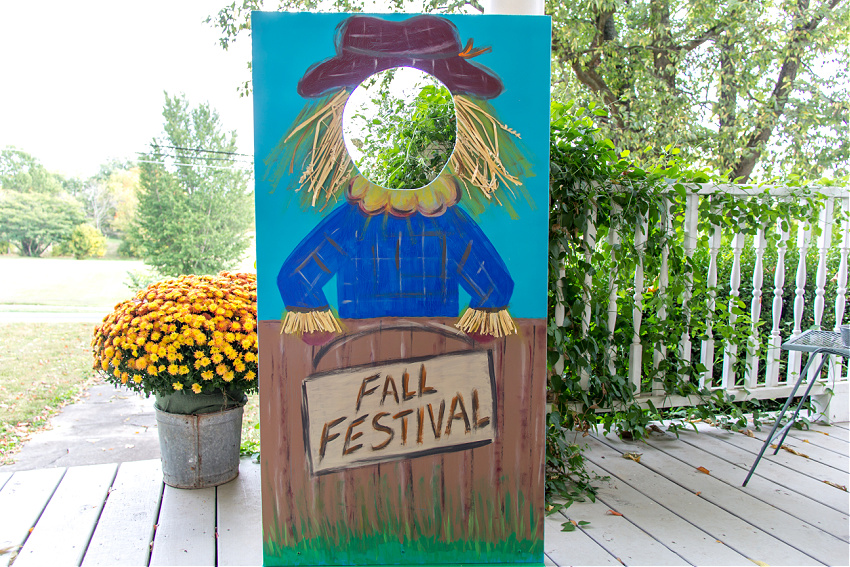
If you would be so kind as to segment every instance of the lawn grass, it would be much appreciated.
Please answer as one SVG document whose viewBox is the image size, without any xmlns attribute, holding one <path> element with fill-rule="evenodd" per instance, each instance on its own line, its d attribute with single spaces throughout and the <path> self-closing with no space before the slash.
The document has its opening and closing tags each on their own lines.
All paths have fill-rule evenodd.
<svg viewBox="0 0 850 567">
<path fill-rule="evenodd" d="M 91 386 L 97 379 L 91 368 L 92 362 L 90 343 L 93 327 L 91 323 L 0 323 L 0 464 L 10 463 L 10 457 L 20 446 L 30 433 L 44 426 L 48 418 L 66 404 L 76 399 L 85 388 Z"/>
<path fill-rule="evenodd" d="M 110 312 L 115 304 L 132 297 L 134 293 L 125 284 L 128 270 L 143 270 L 145 265 L 139 260 L 76 260 L 72 258 L 22 258 L 14 256 L 1 256 L 0 261 L 0 273 L 4 274 L 3 284 L 0 288 L 0 310 L 15 310 L 17 306 L 42 306 L 49 311 L 56 307 L 85 308 L 92 311 Z"/>
</svg>

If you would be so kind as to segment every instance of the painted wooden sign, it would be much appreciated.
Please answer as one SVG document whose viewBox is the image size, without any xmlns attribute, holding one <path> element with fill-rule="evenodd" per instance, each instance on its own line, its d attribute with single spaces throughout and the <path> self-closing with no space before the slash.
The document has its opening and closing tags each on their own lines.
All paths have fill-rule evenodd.
<svg viewBox="0 0 850 567">
<path fill-rule="evenodd" d="M 254 92 L 264 560 L 266 565 L 542 563 L 545 420 L 548 206 L 549 19 L 541 17 L 255 13 L 252 20 Z M 411 67 L 435 77 L 449 91 L 456 118 L 456 140 L 447 165 L 420 187 L 387 188 L 359 170 L 343 142 L 343 117 L 353 90 L 382 71 Z"/>
<path fill-rule="evenodd" d="M 458 354 L 413 358 L 386 364 L 370 365 L 310 376 L 304 382 L 304 424 L 307 434 L 311 467 L 314 474 L 334 472 L 363 465 L 470 449 L 491 443 L 494 439 L 495 425 L 494 398 L 495 383 L 492 371 L 492 355 L 485 350 Z"/>
</svg>

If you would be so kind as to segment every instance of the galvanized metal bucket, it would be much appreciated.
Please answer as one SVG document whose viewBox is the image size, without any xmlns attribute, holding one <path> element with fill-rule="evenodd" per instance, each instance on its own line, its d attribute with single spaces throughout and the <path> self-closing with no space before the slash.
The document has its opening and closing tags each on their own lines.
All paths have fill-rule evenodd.
<svg viewBox="0 0 850 567">
<path fill-rule="evenodd" d="M 202 488 L 216 486 L 233 480 L 238 474 L 243 406 L 218 412 L 195 415 L 172 414 L 155 408 L 159 434 L 164 482 L 170 486 L 177 488 Z"/>
</svg>

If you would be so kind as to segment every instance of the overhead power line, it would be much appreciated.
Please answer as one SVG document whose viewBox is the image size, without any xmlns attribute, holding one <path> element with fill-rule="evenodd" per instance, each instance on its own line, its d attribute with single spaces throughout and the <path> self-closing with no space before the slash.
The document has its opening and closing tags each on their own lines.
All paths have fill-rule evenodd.
<svg viewBox="0 0 850 567">
<path fill-rule="evenodd" d="M 155 144 L 151 142 L 150 146 L 155 147 L 168 148 L 177 150 L 190 151 L 222 154 L 231 155 L 235 155 L 253 158 L 253 155 L 234 152 L 211 150 L 200 148 L 191 148 L 175 146 Z"/>
<path fill-rule="evenodd" d="M 253 164 L 253 160 L 246 160 L 238 158 L 202 156 L 191 156 L 168 154 L 162 154 L 157 157 L 165 158 L 180 159 L 199 159 L 207 161 L 213 160 L 216 161 L 225 161 L 233 163 L 248 163 Z M 139 155 L 146 156 L 150 156 L 150 154 L 143 152 L 135 152 Z"/>
<path fill-rule="evenodd" d="M 220 169 L 238 171 L 249 171 L 253 168 L 247 167 L 230 167 L 213 165 L 181 163 L 168 163 L 159 161 L 143 160 L 134 160 L 138 163 L 147 163 L 161 165 L 168 165 L 192 167 Z"/>
</svg>

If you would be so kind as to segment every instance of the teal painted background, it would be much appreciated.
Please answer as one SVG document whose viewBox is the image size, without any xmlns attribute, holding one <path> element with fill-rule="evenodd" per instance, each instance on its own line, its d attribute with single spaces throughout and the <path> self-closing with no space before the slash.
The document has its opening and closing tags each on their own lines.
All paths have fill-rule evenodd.
<svg viewBox="0 0 850 567">
<path fill-rule="evenodd" d="M 476 48 L 491 46 L 493 51 L 475 57 L 474 62 L 490 68 L 503 80 L 505 91 L 490 102 L 497 110 L 499 119 L 520 133 L 532 164 L 534 176 L 522 179 L 533 200 L 533 206 L 521 199 L 514 205 L 519 218 L 513 220 L 504 208 L 492 202 L 475 218 L 508 267 L 515 284 L 508 311 L 516 318 L 545 318 L 547 313 L 548 195 L 550 61 L 550 18 L 540 16 L 473 16 L 444 16 L 457 26 L 462 44 L 472 37 Z M 333 207 L 304 209 L 294 191 L 300 172 L 281 182 L 275 190 L 265 179 L 266 171 L 264 161 L 308 101 L 296 93 L 296 84 L 310 66 L 335 54 L 334 35 L 337 26 L 349 14 L 277 13 L 254 12 L 252 20 L 258 293 L 258 315 L 261 320 L 279 320 L 284 308 L 276 284 L 277 273 L 290 252 Z M 336 306 L 336 282 L 334 278 L 323 288 L 331 305 Z M 375 14 L 390 21 L 410 18 L 412 14 Z M 468 297 L 460 289 L 461 310 L 468 304 Z"/>
</svg>

